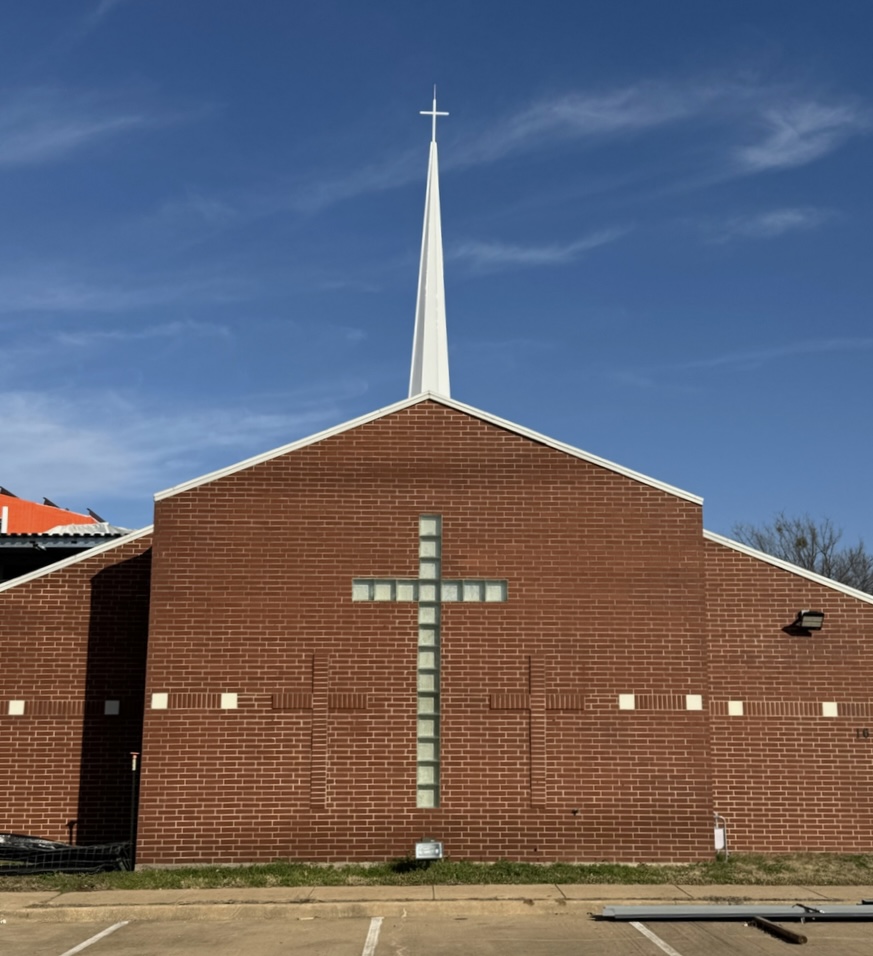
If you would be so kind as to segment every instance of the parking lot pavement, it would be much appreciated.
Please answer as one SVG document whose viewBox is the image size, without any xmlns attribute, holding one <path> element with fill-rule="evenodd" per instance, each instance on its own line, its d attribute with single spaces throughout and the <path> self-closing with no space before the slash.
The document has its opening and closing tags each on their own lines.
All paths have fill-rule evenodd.
<svg viewBox="0 0 873 956">
<path fill-rule="evenodd" d="M 788 945 L 754 927 L 738 922 L 654 922 L 639 928 L 631 923 L 594 920 L 580 913 L 558 915 L 499 916 L 479 917 L 332 919 L 291 917 L 236 921 L 133 921 L 105 926 L 88 923 L 13 922 L 0 925 L 0 951 L 5 956 L 197 956 L 389 956 L 578 956 L 582 952 L 589 956 L 776 956 Z M 868 956 L 873 950 L 873 924 L 797 923 L 790 925 L 808 936 L 811 956 Z"/>
<path fill-rule="evenodd" d="M 601 922 L 582 916 L 563 916 L 529 917 L 425 920 L 417 919 L 386 921 L 375 956 L 405 956 L 412 953 L 418 956 L 578 956 L 582 952 L 588 956 L 663 956 L 663 952 L 627 924 Z"/>
<path fill-rule="evenodd" d="M 100 930 L 90 924 L 86 925 L 24 922 L 15 922 L 7 917 L 5 923 L 0 924 L 0 952 L 5 956 L 57 956 L 68 951 Z"/>
<path fill-rule="evenodd" d="M 0 894 L 0 952 L 5 956 L 200 956 L 280 956 L 556 956 L 625 956 L 762 956 L 784 952 L 785 942 L 741 922 L 617 922 L 592 919 L 607 902 L 644 903 L 769 900 L 855 903 L 873 896 L 872 887 L 698 887 L 510 886 L 451 887 L 335 887 L 113 892 L 65 894 Z M 867 956 L 873 952 L 873 923 L 812 922 L 787 924 L 808 936 L 810 956 Z"/>
<path fill-rule="evenodd" d="M 648 929 L 656 934 L 659 939 L 682 956 L 761 956 L 784 953 L 789 944 L 753 926 L 739 922 L 680 922 L 668 923 L 659 922 L 648 924 Z M 868 956 L 873 950 L 873 923 L 858 924 L 817 922 L 792 922 L 783 925 L 807 937 L 808 953 L 812 956 Z"/>
<path fill-rule="evenodd" d="M 24 923 L 0 925 L 0 951 L 5 956 L 65 956 L 84 943 L 88 944 L 81 952 L 83 956 L 252 956 L 361 956 L 369 928 L 370 920 L 318 920 L 304 921 L 290 919 L 252 922 L 131 922 L 121 925 L 108 936 L 88 942 L 107 928 L 91 924 Z"/>
<path fill-rule="evenodd" d="M 656 947 L 626 924 L 611 924 L 584 919 L 557 917 L 518 917 L 509 919 L 493 918 L 483 919 L 328 919 L 288 919 L 238 922 L 129 922 L 79 951 L 85 956 L 241 956 L 382 956 L 472 956 L 577 956 L 583 944 L 586 956 L 614 956 L 618 953 L 634 956 L 663 956 Z M 12 927 L 1 926 L 0 949 L 5 956 L 64 956 L 106 928 L 87 924 L 20 923 Z"/>
</svg>

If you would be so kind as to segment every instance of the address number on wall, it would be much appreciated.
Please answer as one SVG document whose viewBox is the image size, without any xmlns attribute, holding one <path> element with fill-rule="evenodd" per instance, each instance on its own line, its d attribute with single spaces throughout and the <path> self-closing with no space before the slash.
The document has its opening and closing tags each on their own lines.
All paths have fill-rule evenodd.
<svg viewBox="0 0 873 956">
<path fill-rule="evenodd" d="M 869 739 L 871 735 L 871 731 L 867 728 L 860 728 L 856 730 L 856 739 Z"/>
</svg>

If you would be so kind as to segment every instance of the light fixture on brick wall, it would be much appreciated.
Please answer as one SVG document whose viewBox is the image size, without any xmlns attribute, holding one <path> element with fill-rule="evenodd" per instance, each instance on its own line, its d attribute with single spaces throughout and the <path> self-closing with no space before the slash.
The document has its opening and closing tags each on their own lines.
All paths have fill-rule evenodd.
<svg viewBox="0 0 873 956">
<path fill-rule="evenodd" d="M 424 839 L 415 843 L 415 859 L 427 861 L 442 859 L 444 855 L 442 842 L 428 839 Z"/>
<path fill-rule="evenodd" d="M 796 620 L 793 623 L 793 627 L 808 631 L 821 630 L 823 625 L 824 615 L 824 611 L 810 610 L 802 610 L 798 612 Z"/>
</svg>

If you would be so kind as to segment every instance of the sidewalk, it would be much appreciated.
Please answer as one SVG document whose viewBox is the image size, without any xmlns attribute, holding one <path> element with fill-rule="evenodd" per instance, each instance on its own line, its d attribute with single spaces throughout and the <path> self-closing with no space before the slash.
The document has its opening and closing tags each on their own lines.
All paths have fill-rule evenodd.
<svg viewBox="0 0 873 956">
<path fill-rule="evenodd" d="M 598 914 L 605 904 L 670 903 L 749 903 L 758 900 L 816 904 L 824 902 L 850 904 L 873 898 L 873 886 L 774 886 L 718 885 L 701 886 L 663 885 L 545 884 L 521 885 L 496 884 L 486 885 L 278 887 L 169 890 L 128 890 L 60 893 L 48 892 L 0 892 L 0 920 L 33 920 L 47 922 L 115 922 L 123 920 L 232 920 L 273 918 L 307 920 L 319 918 L 424 917 L 470 917 L 480 915 L 575 915 Z"/>
</svg>

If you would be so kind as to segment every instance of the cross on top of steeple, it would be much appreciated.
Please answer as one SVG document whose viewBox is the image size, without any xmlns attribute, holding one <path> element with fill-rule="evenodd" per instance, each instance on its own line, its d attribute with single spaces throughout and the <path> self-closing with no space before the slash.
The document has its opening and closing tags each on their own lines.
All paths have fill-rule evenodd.
<svg viewBox="0 0 873 956">
<path fill-rule="evenodd" d="M 438 112 L 436 108 L 437 104 L 436 95 L 436 86 L 434 84 L 432 110 L 430 111 L 420 111 L 420 115 L 432 116 L 432 142 L 436 142 L 436 120 L 437 116 L 448 116 L 449 112 Z"/>
</svg>

